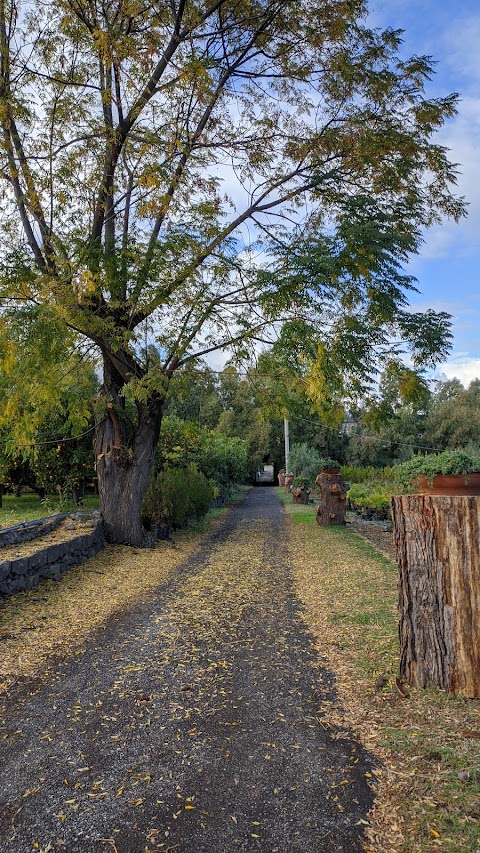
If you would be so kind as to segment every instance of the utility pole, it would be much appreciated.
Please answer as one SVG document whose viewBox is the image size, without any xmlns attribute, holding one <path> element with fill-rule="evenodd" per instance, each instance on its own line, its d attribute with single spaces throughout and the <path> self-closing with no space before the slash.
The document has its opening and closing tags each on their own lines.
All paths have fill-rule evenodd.
<svg viewBox="0 0 480 853">
<path fill-rule="evenodd" d="M 285 473 L 290 473 L 289 470 L 290 443 L 289 438 L 289 421 L 285 416 L 284 421 L 284 432 L 285 454 Z"/>
</svg>

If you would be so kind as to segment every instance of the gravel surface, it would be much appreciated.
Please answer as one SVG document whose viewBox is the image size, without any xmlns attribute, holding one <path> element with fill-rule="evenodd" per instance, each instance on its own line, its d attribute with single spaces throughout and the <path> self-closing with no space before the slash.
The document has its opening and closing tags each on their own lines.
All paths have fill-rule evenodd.
<svg viewBox="0 0 480 853">
<path fill-rule="evenodd" d="M 302 620 L 300 604 L 293 594 L 290 568 L 285 559 L 284 522 L 276 496 L 271 489 L 252 489 L 245 502 L 228 513 L 224 523 L 158 592 L 154 600 L 131 609 L 92 638 L 84 653 L 61 662 L 46 684 L 29 683 L 11 692 L 3 706 L 0 736 L 0 853 L 28 853 L 35 851 L 143 853 L 174 850 L 180 853 L 233 853 L 237 851 L 324 853 L 361 851 L 361 827 L 372 802 L 369 759 L 356 742 L 329 726 L 325 708 L 335 700 L 333 675 L 319 668 L 312 642 Z"/>
</svg>

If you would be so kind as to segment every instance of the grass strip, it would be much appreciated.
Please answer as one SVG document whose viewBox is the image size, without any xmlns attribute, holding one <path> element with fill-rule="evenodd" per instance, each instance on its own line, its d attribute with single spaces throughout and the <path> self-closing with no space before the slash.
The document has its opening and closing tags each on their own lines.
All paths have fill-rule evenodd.
<svg viewBox="0 0 480 853">
<path fill-rule="evenodd" d="M 339 703 L 327 713 L 332 725 L 350 728 L 379 761 L 372 780 L 376 797 L 366 834 L 365 851 L 372 853 L 428 853 L 439 850 L 461 853 L 480 851 L 480 706 L 479 701 L 453 698 L 438 690 L 412 690 L 408 698 L 401 697 L 394 680 L 398 673 L 397 602 L 397 566 L 346 527 L 320 528 L 315 524 L 315 508 L 294 505 L 282 489 L 276 489 L 289 517 L 289 541 L 297 594 L 304 604 L 306 622 L 316 638 L 320 662 L 336 672 Z M 384 676 L 386 683 L 382 689 L 375 686 L 379 676 Z"/>
</svg>

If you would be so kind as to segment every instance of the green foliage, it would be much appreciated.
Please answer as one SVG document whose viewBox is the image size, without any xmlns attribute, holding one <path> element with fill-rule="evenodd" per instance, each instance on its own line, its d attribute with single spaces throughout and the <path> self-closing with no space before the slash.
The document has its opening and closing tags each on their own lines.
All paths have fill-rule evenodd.
<svg viewBox="0 0 480 853">
<path fill-rule="evenodd" d="M 270 273 L 260 272 L 261 282 L 275 282 L 281 293 L 294 301 L 296 308 L 309 318 L 286 323 L 274 348 L 285 364 L 296 368 L 303 378 L 307 394 L 315 408 L 330 425 L 338 425 L 343 420 L 345 399 L 358 400 L 372 387 L 373 379 L 387 361 L 397 373 L 404 399 L 413 399 L 425 384 L 417 373 L 434 362 L 441 352 L 448 352 L 451 339 L 449 315 L 428 311 L 423 314 L 414 314 L 406 310 L 408 291 L 415 289 L 413 279 L 405 275 L 401 266 L 419 237 L 406 228 L 399 210 L 387 213 L 375 198 L 364 194 L 342 200 L 337 212 L 335 233 L 331 236 L 317 236 L 297 241 L 274 250 L 280 266 Z M 410 353 L 415 370 L 406 369 L 391 346 L 392 334 L 404 343 L 404 350 Z M 328 334 L 318 334 L 321 328 L 328 329 Z"/>
<path fill-rule="evenodd" d="M 293 488 L 302 488 L 309 489 L 312 485 L 312 481 L 310 478 L 303 476 L 296 476 L 293 482 Z"/>
<path fill-rule="evenodd" d="M 439 450 L 447 448 L 451 449 L 465 446 L 472 442 L 478 442 L 480 433 L 480 380 L 473 380 L 468 388 L 464 388 L 458 380 L 452 380 L 444 383 L 440 383 L 432 399 L 425 423 L 425 431 L 431 445 Z"/>
<path fill-rule="evenodd" d="M 360 484 L 370 481 L 375 475 L 376 469 L 372 466 L 364 467 L 348 465 L 342 465 L 341 470 L 342 475 L 347 482 L 354 484 Z"/>
<path fill-rule="evenodd" d="M 164 418 L 162 424 L 161 438 L 157 454 L 157 468 L 179 468 L 195 465 L 216 486 L 218 494 L 226 495 L 234 484 L 243 483 L 247 479 L 250 467 L 247 443 L 242 439 L 207 431 L 195 423 L 181 420 L 175 416 L 171 415 Z"/>
<path fill-rule="evenodd" d="M 175 415 L 167 415 L 162 421 L 160 440 L 157 455 L 157 468 L 168 467 L 187 466 L 191 463 L 198 463 L 202 454 L 207 435 L 206 431 L 196 422 L 182 420 Z"/>
<path fill-rule="evenodd" d="M 446 216 L 461 217 L 465 205 L 451 193 L 457 172 L 434 134 L 456 113 L 456 95 L 427 99 L 424 88 L 434 69 L 429 57 L 401 58 L 401 31 L 371 29 L 364 1 L 296 0 L 205 4 L 196 0 L 175 4 L 61 3 L 32 0 L 21 15 L 12 0 L 5 0 L 4 17 L 9 27 L 0 27 L 1 70 L 0 146 L 2 195 L 0 297 L 7 323 L 19 334 L 22 310 L 33 310 L 51 361 L 35 375 L 30 358 L 6 418 L 26 440 L 37 434 L 41 420 L 22 403 L 36 386 L 50 407 L 59 377 L 50 365 L 61 361 L 50 345 L 43 320 L 47 315 L 71 337 L 98 349 L 104 362 L 103 408 L 117 443 L 135 466 L 146 464 L 135 440 L 148 423 L 155 441 L 171 377 L 216 349 L 231 348 L 240 359 L 253 351 L 265 328 L 286 324 L 277 346 L 289 377 L 300 376 L 302 387 L 327 425 L 336 427 L 343 416 L 344 400 L 362 395 L 398 339 L 404 341 L 416 368 L 442 358 L 449 345 L 449 318 L 443 313 L 408 311 L 408 297 L 415 284 L 401 267 L 420 245 L 424 228 Z M 190 406 L 187 392 L 172 415 L 200 419 L 209 429 L 216 417 L 216 402 L 206 386 L 201 391 L 209 412 Z M 268 420 L 256 414 L 247 439 L 255 464 L 272 437 Z M 92 411 L 76 402 L 67 415 L 86 424 Z M 99 466 L 100 488 L 107 491 L 117 469 L 112 457 L 108 478 Z M 238 438 L 237 427 L 225 413 L 224 433 Z M 219 159 L 236 165 L 227 174 L 218 169 Z M 218 452 L 217 477 L 226 482 Z M 139 529 L 139 506 L 131 509 Z M 269 261 L 259 270 L 258 257 Z"/>
<path fill-rule="evenodd" d="M 53 437 L 61 422 L 63 434 L 79 434 L 87 428 L 92 417 L 93 397 L 98 389 L 92 358 L 76 346 L 75 337 L 58 318 L 50 306 L 26 306 L 19 308 L 4 310 L 0 315 L 0 431 L 10 440 L 4 444 L 4 453 L 14 456 L 32 456 L 34 449 L 25 446 L 15 451 L 15 444 L 28 445 L 43 437 Z"/>
<path fill-rule="evenodd" d="M 390 511 L 390 497 L 399 489 L 395 479 L 395 467 L 375 468 L 371 466 L 365 467 L 342 466 L 342 475 L 351 486 L 347 494 L 351 507 L 363 515 L 385 518 L 389 517 Z"/>
<path fill-rule="evenodd" d="M 199 459 L 199 466 L 208 479 L 213 481 L 217 486 L 221 495 L 228 494 L 233 485 L 246 481 L 250 467 L 246 442 L 238 438 L 212 434 L 206 437 Z"/>
<path fill-rule="evenodd" d="M 218 422 L 222 409 L 222 402 L 220 397 L 219 386 L 215 375 L 201 359 L 183 371 L 179 371 L 170 384 L 164 412 L 168 416 L 175 416 L 182 421 L 194 422 L 207 429 L 214 429 Z"/>
<path fill-rule="evenodd" d="M 95 479 L 94 458 L 91 434 L 77 441 L 62 441 L 61 432 L 58 438 L 58 444 L 40 445 L 32 463 L 32 469 L 34 473 L 37 485 L 50 493 L 59 489 L 62 494 L 71 493 L 73 488 L 81 488 L 87 481 L 91 482 Z"/>
<path fill-rule="evenodd" d="M 379 515 L 386 518 L 389 514 L 389 508 L 391 493 L 387 488 L 383 487 L 379 484 L 365 483 L 353 483 L 347 494 L 350 505 L 361 512 L 367 511 L 370 513 Z"/>
<path fill-rule="evenodd" d="M 429 482 L 437 475 L 441 474 L 452 475 L 467 475 L 471 473 L 480 471 L 480 455 L 462 450 L 451 451 L 447 450 L 438 454 L 429 454 L 422 456 L 415 456 L 410 460 L 398 466 L 395 471 L 396 480 L 401 488 L 408 489 L 415 487 L 418 476 L 423 474 Z"/>
<path fill-rule="evenodd" d="M 373 466 L 363 467 L 344 465 L 341 468 L 342 475 L 347 482 L 358 484 L 369 482 L 389 483 L 393 481 L 395 469 L 393 466 L 380 468 L 374 468 Z"/>
<path fill-rule="evenodd" d="M 341 463 L 335 459 L 326 457 L 321 459 L 321 470 L 329 470 L 341 467 Z"/>
<path fill-rule="evenodd" d="M 213 499 L 213 488 L 203 473 L 191 464 L 188 468 L 166 468 L 151 479 L 144 497 L 143 506 L 143 517 L 150 525 L 161 524 L 171 525 L 175 528 L 181 528 L 191 521 L 202 517 L 209 509 Z"/>
<path fill-rule="evenodd" d="M 323 461 L 322 457 L 318 451 L 304 443 L 294 444 L 291 449 L 289 459 L 289 465 L 290 471 L 287 473 L 292 473 L 299 477 L 303 477 L 310 483 L 314 481 L 320 470 Z"/>
</svg>

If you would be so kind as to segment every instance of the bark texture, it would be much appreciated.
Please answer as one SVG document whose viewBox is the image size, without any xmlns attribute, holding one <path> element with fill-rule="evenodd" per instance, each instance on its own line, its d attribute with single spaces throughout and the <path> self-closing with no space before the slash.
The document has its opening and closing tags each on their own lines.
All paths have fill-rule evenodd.
<svg viewBox="0 0 480 853">
<path fill-rule="evenodd" d="M 95 438 L 96 460 L 101 512 L 106 537 L 109 542 L 141 546 L 146 544 L 146 535 L 142 525 L 141 512 L 143 497 L 151 474 L 161 421 L 161 412 L 154 406 L 144 407 L 134 438 L 128 445 L 120 445 L 116 443 L 114 426 L 110 418 L 98 425 Z"/>
<path fill-rule="evenodd" d="M 346 494 L 350 485 L 345 482 L 340 472 L 336 473 L 329 473 L 323 470 L 317 477 L 315 481 L 320 488 L 320 500 L 316 515 L 317 524 L 321 526 L 336 525 L 344 525 L 346 514 Z"/>
<path fill-rule="evenodd" d="M 392 512 L 396 553 L 400 573 L 399 596 L 400 673 L 410 685 L 420 687 L 437 686 L 453 694 L 470 698 L 480 698 L 480 497 L 464 497 L 421 495 L 392 497 Z"/>
</svg>

